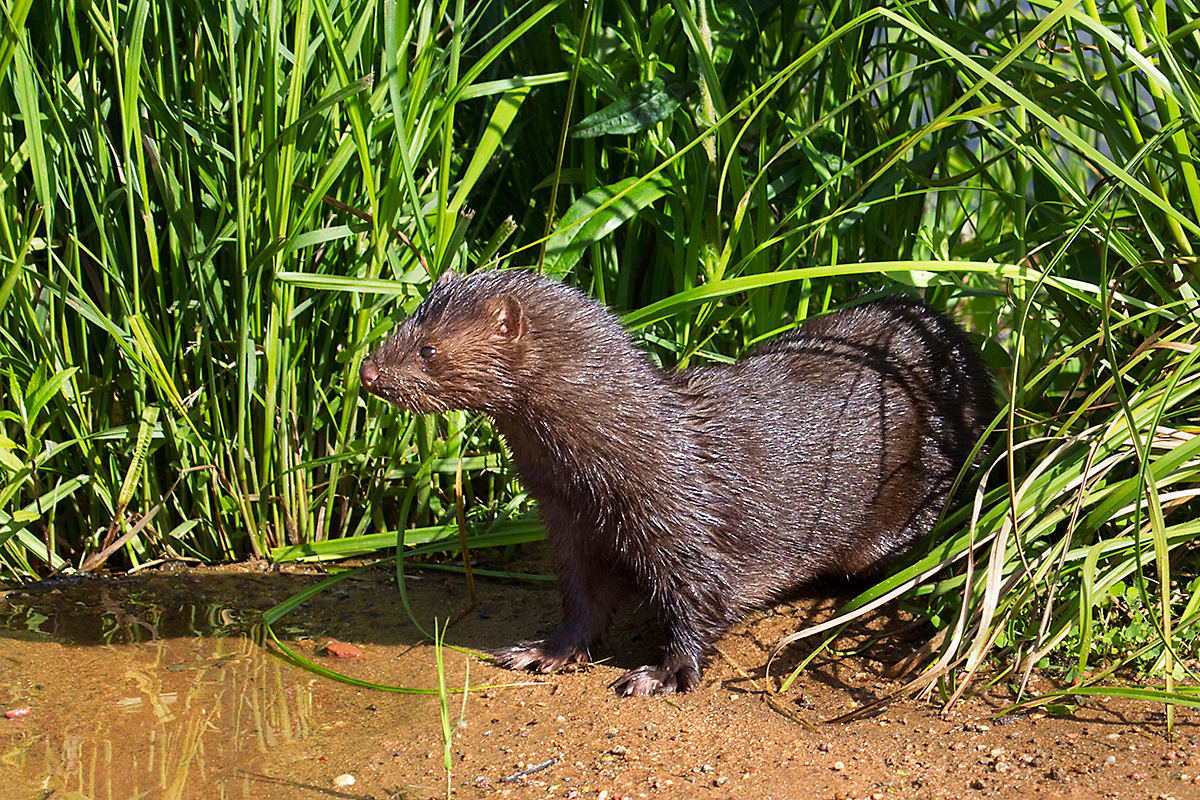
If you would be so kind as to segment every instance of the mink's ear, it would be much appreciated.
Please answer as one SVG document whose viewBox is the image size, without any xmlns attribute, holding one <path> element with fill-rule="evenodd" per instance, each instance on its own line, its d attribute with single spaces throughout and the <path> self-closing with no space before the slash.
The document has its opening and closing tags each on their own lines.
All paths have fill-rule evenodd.
<svg viewBox="0 0 1200 800">
<path fill-rule="evenodd" d="M 434 287 L 442 287 L 456 282 L 460 280 L 460 277 L 456 271 L 451 267 L 443 272 L 434 283 Z"/>
<path fill-rule="evenodd" d="M 493 320 L 493 333 L 498 338 L 514 341 L 518 340 L 525 332 L 526 324 L 522 306 L 514 296 L 505 294 L 491 298 L 488 302 L 489 317 Z"/>
</svg>

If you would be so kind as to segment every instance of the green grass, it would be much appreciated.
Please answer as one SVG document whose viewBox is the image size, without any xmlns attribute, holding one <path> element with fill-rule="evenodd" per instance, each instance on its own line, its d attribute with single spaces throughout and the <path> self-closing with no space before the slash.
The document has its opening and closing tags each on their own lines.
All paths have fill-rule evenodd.
<svg viewBox="0 0 1200 800">
<path fill-rule="evenodd" d="M 980 666 L 1007 665 L 1018 685 L 1032 668 L 1062 667 L 1066 680 L 1108 679 L 1112 667 L 1137 669 L 1165 690 L 1196 678 L 1197 337 L 1200 188 L 1196 170 L 1200 18 L 1193 4 L 696 3 L 307 2 L 77 3 L 4 0 L 0 44 L 0 562 L 5 578 L 30 579 L 58 570 L 135 567 L 159 558 L 342 557 L 405 544 L 456 553 L 460 504 L 473 548 L 514 546 L 540 534 L 490 423 L 458 414 L 413 419 L 359 393 L 356 365 L 445 269 L 532 264 L 583 287 L 619 312 L 665 366 L 720 362 L 862 291 L 905 285 L 976 332 L 1009 404 L 997 427 L 995 486 L 946 518 L 939 541 L 861 601 L 899 593 L 940 627 L 924 682 L 940 681 L 950 698 Z"/>
</svg>

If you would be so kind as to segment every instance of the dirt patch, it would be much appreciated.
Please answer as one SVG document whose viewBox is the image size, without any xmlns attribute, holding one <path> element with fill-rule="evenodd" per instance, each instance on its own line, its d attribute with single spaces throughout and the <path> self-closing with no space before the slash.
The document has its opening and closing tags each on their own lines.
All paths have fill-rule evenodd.
<svg viewBox="0 0 1200 800">
<path fill-rule="evenodd" d="M 886 798 L 1060 797 L 1183 798 L 1200 797 L 1200 716 L 1178 708 L 1175 741 L 1165 740 L 1162 708 L 1115 699 L 1087 701 L 1070 718 L 1034 714 L 1000 722 L 992 718 L 1013 700 L 1008 686 L 998 685 L 968 698 L 946 716 L 934 700 L 896 702 L 872 718 L 846 725 L 822 724 L 896 688 L 880 676 L 921 636 L 898 611 L 884 611 L 839 645 L 867 645 L 862 654 L 817 659 L 781 699 L 784 709 L 815 723 L 802 725 L 765 703 L 757 690 L 767 650 L 782 635 L 833 612 L 834 601 L 807 598 L 756 614 L 727 635 L 696 693 L 662 698 L 616 698 L 607 685 L 626 669 L 652 659 L 657 633 L 639 609 L 624 612 L 595 664 L 575 673 L 544 677 L 509 673 L 452 648 L 487 649 L 552 628 L 559 618 L 554 588 L 480 581 L 478 607 L 471 610 L 464 580 L 431 572 L 412 576 L 406 587 L 421 626 L 462 616 L 446 633 L 445 674 L 448 688 L 474 690 L 449 696 L 450 768 L 447 773 L 439 696 L 388 692 L 340 683 L 291 664 L 265 645 L 260 612 L 324 577 L 310 570 L 278 571 L 243 565 L 13 588 L 0 601 L 0 711 L 28 710 L 28 714 L 0 721 L 0 798 L 171 798 L 446 797 L 642 798 Z M 365 681 L 418 689 L 437 689 L 435 650 L 408 619 L 391 573 L 380 568 L 346 580 L 293 612 L 275 626 L 290 648 L 321 665 Z M 352 645 L 359 655 L 337 659 L 321 654 L 331 640 Z M 806 653 L 797 649 L 772 668 L 784 672 Z"/>
</svg>

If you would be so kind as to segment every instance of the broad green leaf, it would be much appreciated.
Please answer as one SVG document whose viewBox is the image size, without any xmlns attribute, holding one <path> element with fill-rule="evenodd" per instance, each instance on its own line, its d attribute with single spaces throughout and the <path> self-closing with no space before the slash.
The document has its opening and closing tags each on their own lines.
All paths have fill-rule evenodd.
<svg viewBox="0 0 1200 800">
<path fill-rule="evenodd" d="M 11 442 L 6 443 L 0 442 L 0 466 L 14 473 L 20 471 L 24 466 L 22 461 L 14 454 Z"/>
<path fill-rule="evenodd" d="M 306 232 L 293 238 L 288 249 L 289 253 L 311 247 L 354 236 L 371 229 L 369 225 L 362 224 L 353 226 L 347 225 L 337 225 Z"/>
<path fill-rule="evenodd" d="M 72 367 L 58 372 L 40 385 L 26 401 L 26 411 L 30 422 L 32 425 L 44 406 L 56 395 L 60 392 L 64 384 L 78 371 L 78 367 Z"/>
<path fill-rule="evenodd" d="M 607 134 L 620 135 L 635 134 L 649 129 L 671 116 L 687 97 L 699 87 L 694 81 L 667 85 L 659 77 L 636 85 L 626 94 L 605 108 L 588 116 L 572 127 L 570 135 L 575 138 L 593 138 Z"/>
<path fill-rule="evenodd" d="M 562 217 L 547 244 L 544 270 L 547 275 L 559 280 L 569 273 L 582 256 L 584 250 L 602 239 L 666 193 L 668 187 L 666 179 L 659 174 L 648 180 L 629 178 L 614 184 L 592 190 L 574 203 Z"/>
</svg>

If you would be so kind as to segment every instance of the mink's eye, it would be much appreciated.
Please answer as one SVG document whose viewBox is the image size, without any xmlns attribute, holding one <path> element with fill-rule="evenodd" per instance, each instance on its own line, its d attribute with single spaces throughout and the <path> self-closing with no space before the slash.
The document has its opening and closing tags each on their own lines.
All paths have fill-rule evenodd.
<svg viewBox="0 0 1200 800">
<path fill-rule="evenodd" d="M 423 361 L 428 361 L 435 355 L 437 351 L 435 347 L 431 345 L 425 345 L 419 349 L 419 355 Z"/>
</svg>

